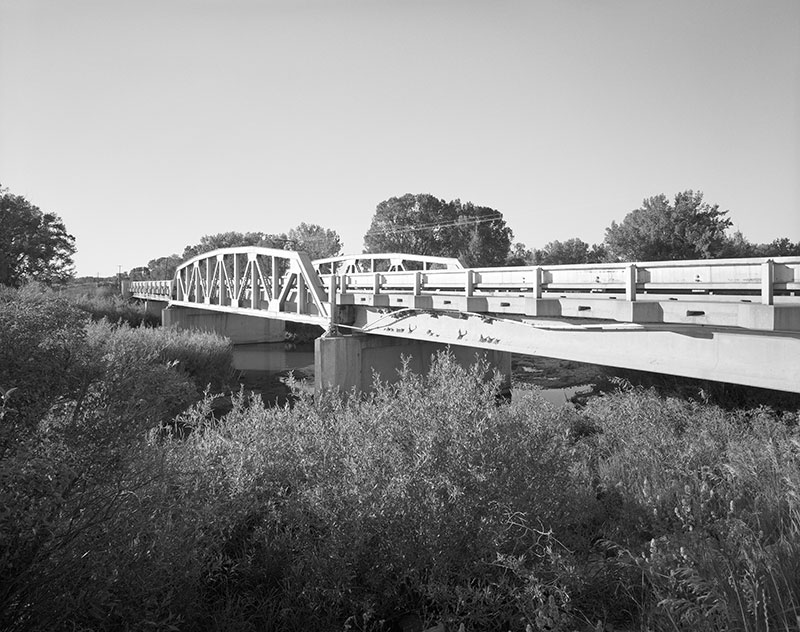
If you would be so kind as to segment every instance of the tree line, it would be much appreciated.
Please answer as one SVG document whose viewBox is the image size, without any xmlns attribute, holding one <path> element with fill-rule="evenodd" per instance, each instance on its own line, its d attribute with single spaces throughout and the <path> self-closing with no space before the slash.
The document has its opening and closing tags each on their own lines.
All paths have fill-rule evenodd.
<svg viewBox="0 0 800 632">
<path fill-rule="evenodd" d="M 696 259 L 793 256 L 800 255 L 800 241 L 795 243 L 785 236 L 764 244 L 750 243 L 739 230 L 729 234 L 732 224 L 727 211 L 703 201 L 703 192 L 688 190 L 676 194 L 672 200 L 663 194 L 643 199 L 642 206 L 628 213 L 621 222 L 612 221 L 605 231 L 605 239 L 599 244 L 590 244 L 576 237 L 552 241 L 540 248 L 529 249 L 523 242 L 512 243 L 513 233 L 498 210 L 458 201 L 448 202 L 427 194 L 392 198 L 378 205 L 365 241 L 366 252 L 401 252 L 459 257 L 466 266 L 582 264 L 627 261 L 688 260 Z"/>
<path fill-rule="evenodd" d="M 727 211 L 705 201 L 701 191 L 685 190 L 669 198 L 663 194 L 645 198 L 640 207 L 629 212 L 620 222 L 612 220 L 601 243 L 590 244 L 577 237 L 551 241 L 540 248 L 528 248 L 526 244 L 514 241 L 514 234 L 499 210 L 459 200 L 447 201 L 429 194 L 407 194 L 382 201 L 377 206 L 364 239 L 364 253 L 388 252 L 455 257 L 468 267 L 577 264 L 629 261 L 686 260 L 692 259 L 800 256 L 800 243 L 780 236 L 768 243 L 752 243 L 739 231 L 729 232 L 733 225 Z M 0 285 L 18 287 L 31 280 L 53 284 L 73 277 L 74 237 L 68 233 L 62 220 L 56 213 L 44 212 L 24 198 L 0 187 Z M 132 280 L 170 278 L 179 264 L 204 252 L 238 246 L 255 246 L 304 251 L 313 259 L 341 254 L 342 240 L 335 230 L 304 222 L 285 233 L 231 231 L 203 236 L 199 243 L 187 245 L 182 253 L 158 257 L 124 274 Z"/>
</svg>

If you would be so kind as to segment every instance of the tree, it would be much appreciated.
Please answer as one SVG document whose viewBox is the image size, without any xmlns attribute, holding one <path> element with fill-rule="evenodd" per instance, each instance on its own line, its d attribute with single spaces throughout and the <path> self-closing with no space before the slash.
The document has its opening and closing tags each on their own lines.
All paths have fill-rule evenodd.
<svg viewBox="0 0 800 632">
<path fill-rule="evenodd" d="M 149 267 L 145 266 L 139 266 L 141 267 L 136 267 L 130 270 L 128 274 L 128 278 L 132 281 L 136 281 L 147 280 L 151 278 Z"/>
<path fill-rule="evenodd" d="M 738 229 L 732 236 L 727 236 L 719 256 L 723 258 L 742 258 L 758 256 L 757 252 L 758 246 L 749 242 Z"/>
<path fill-rule="evenodd" d="M 307 224 L 303 222 L 288 232 L 288 246 L 307 253 L 312 260 L 335 256 L 341 252 L 341 239 L 336 231 L 324 228 L 315 224 Z"/>
<path fill-rule="evenodd" d="M 505 265 L 510 266 L 528 266 L 533 264 L 535 257 L 535 253 L 528 249 L 524 243 L 517 242 L 510 249 L 506 259 Z"/>
<path fill-rule="evenodd" d="M 614 222 L 606 230 L 604 245 L 611 260 L 624 261 L 684 260 L 719 257 L 725 252 L 726 238 L 725 230 L 733 224 L 726 216 L 728 211 L 720 211 L 718 205 L 703 203 L 703 193 L 688 190 L 675 195 L 673 204 L 662 194 L 643 200 L 642 207 L 628 213 L 620 225 Z"/>
<path fill-rule="evenodd" d="M 572 238 L 563 242 L 556 240 L 551 242 L 544 246 L 542 250 L 535 251 L 535 259 L 537 264 L 553 265 L 570 264 L 582 264 L 590 262 L 590 245 L 578 238 Z"/>
<path fill-rule="evenodd" d="M 48 284 L 65 281 L 74 275 L 72 257 L 75 252 L 74 237 L 68 234 L 61 218 L 54 213 L 44 213 L 21 196 L 11 194 L 7 189 L 0 188 L 0 285 L 18 287 L 29 281 L 34 280 Z"/>
<path fill-rule="evenodd" d="M 494 209 L 456 200 L 448 202 L 428 194 L 407 194 L 401 197 L 393 197 L 378 204 L 369 229 L 364 238 L 365 250 L 370 253 L 395 252 L 460 258 L 466 266 L 490 266 L 503 265 L 508 255 L 513 234 L 506 224 L 501 213 Z"/>
<path fill-rule="evenodd" d="M 338 233 L 315 224 L 302 223 L 296 227 L 290 230 L 288 235 L 284 233 L 272 234 L 261 232 L 248 232 L 244 233 L 233 231 L 203 236 L 199 244 L 186 247 L 183 252 L 184 261 L 199 254 L 218 249 L 245 246 L 255 246 L 269 248 L 292 250 L 299 250 L 305 252 L 313 259 L 326 257 L 338 254 L 341 248 L 341 241 Z"/>
<path fill-rule="evenodd" d="M 178 254 L 174 254 L 169 256 L 157 258 L 149 261 L 147 267 L 149 271 L 149 278 L 154 279 L 169 279 L 173 277 L 178 266 L 182 263 L 183 259 Z"/>
<path fill-rule="evenodd" d="M 183 252 L 183 259 L 184 261 L 200 254 L 218 249 L 235 247 L 240 246 L 256 246 L 261 244 L 267 236 L 261 232 L 250 232 L 244 233 L 233 231 L 228 232 L 206 235 L 202 237 L 199 244 L 186 246 Z"/>
<path fill-rule="evenodd" d="M 760 244 L 755 247 L 755 256 L 768 257 L 793 256 L 800 256 L 800 242 L 794 243 L 788 238 L 778 238 L 767 244 Z"/>
</svg>

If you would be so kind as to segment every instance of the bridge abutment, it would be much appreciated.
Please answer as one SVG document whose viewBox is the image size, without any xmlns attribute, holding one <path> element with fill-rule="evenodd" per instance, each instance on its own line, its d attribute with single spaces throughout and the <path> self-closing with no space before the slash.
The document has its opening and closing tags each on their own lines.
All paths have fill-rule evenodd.
<svg viewBox="0 0 800 632">
<path fill-rule="evenodd" d="M 230 338 L 234 344 L 241 344 L 271 342 L 281 342 L 285 340 L 286 330 L 284 321 L 260 317 L 256 317 L 226 312 L 171 306 L 162 310 L 162 323 L 164 327 L 172 326 L 182 329 L 187 329 L 214 332 Z"/>
<path fill-rule="evenodd" d="M 510 395 L 511 363 L 511 353 L 507 352 L 423 341 L 364 334 L 334 336 L 324 335 L 315 341 L 315 393 L 337 388 L 344 392 L 352 391 L 370 392 L 373 385 L 373 373 L 377 373 L 383 381 L 393 382 L 398 379 L 398 370 L 402 368 L 404 359 L 408 358 L 408 369 L 414 373 L 423 374 L 429 371 L 434 354 L 449 348 L 456 361 L 463 366 L 471 366 L 479 356 L 488 360 L 490 370 L 497 370 L 502 376 L 501 393 L 505 396 Z"/>
</svg>

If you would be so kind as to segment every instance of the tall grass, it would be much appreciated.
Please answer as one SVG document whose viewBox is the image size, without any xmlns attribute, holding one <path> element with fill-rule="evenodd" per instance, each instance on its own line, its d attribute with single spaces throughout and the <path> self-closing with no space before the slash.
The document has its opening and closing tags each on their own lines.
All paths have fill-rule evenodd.
<svg viewBox="0 0 800 632">
<path fill-rule="evenodd" d="M 90 294 L 85 294 L 73 299 L 74 304 L 81 310 L 89 314 L 92 320 L 99 321 L 104 319 L 113 324 L 123 323 L 135 327 L 141 326 L 158 327 L 161 323 L 161 316 L 147 312 L 144 302 L 126 299 L 118 295 Z"/>
<path fill-rule="evenodd" d="M 599 430 L 582 444 L 582 477 L 598 486 L 601 509 L 598 533 L 612 552 L 614 563 L 638 571 L 647 590 L 637 597 L 643 623 L 654 629 L 746 630 L 797 629 L 800 610 L 800 526 L 798 522 L 800 478 L 800 442 L 794 414 L 779 416 L 764 408 L 730 413 L 715 407 L 655 395 L 654 391 L 636 391 L 595 399 L 584 413 Z"/>
<path fill-rule="evenodd" d="M 99 346 L 112 358 L 116 352 L 130 354 L 130 362 L 167 365 L 173 370 L 189 378 L 201 392 L 207 389 L 217 392 L 230 388 L 232 381 L 233 344 L 227 339 L 214 333 L 166 328 L 134 328 L 124 324 L 116 326 L 104 320 L 91 323 L 86 326 L 89 345 Z"/>
</svg>

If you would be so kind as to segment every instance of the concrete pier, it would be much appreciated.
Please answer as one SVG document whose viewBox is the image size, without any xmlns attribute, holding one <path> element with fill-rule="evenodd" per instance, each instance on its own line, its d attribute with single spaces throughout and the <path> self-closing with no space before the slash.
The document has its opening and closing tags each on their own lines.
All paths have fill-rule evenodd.
<svg viewBox="0 0 800 632">
<path fill-rule="evenodd" d="M 398 370 L 402 368 L 404 358 L 408 358 L 408 367 L 412 372 L 423 374 L 430 369 L 432 357 L 438 352 L 448 349 L 448 345 L 434 342 L 400 339 L 384 336 L 359 334 L 355 335 L 333 336 L 326 335 L 315 340 L 315 392 L 320 393 L 326 390 L 337 388 L 344 392 L 354 390 L 368 393 L 373 387 L 373 374 L 377 373 L 383 381 L 393 382 L 398 379 Z M 458 363 L 464 366 L 471 366 L 479 356 L 487 360 L 491 369 L 497 369 L 503 377 L 501 393 L 507 396 L 510 392 L 511 354 L 507 352 L 452 345 L 449 349 Z"/>
<path fill-rule="evenodd" d="M 180 329 L 188 329 L 213 332 L 230 338 L 234 344 L 242 344 L 284 341 L 286 333 L 285 322 L 268 318 L 248 316 L 234 313 L 170 306 L 162 311 L 162 323 L 165 327 L 174 326 Z"/>
</svg>

